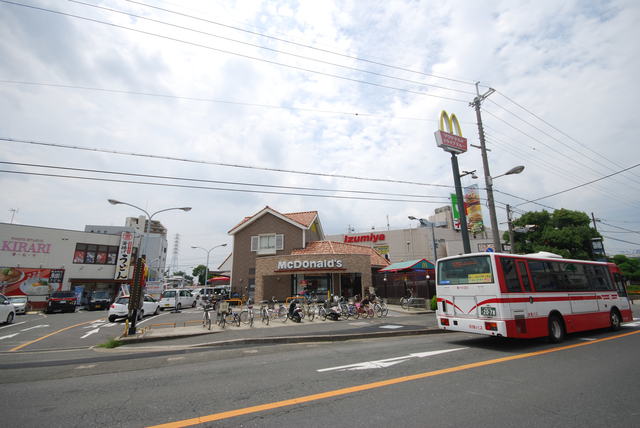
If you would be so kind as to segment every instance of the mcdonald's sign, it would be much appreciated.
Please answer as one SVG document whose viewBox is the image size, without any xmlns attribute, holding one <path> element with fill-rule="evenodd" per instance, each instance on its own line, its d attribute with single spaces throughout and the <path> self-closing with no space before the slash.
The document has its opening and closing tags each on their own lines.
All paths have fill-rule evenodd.
<svg viewBox="0 0 640 428">
<path fill-rule="evenodd" d="M 448 152 L 460 154 L 467 151 L 467 139 L 462 136 L 461 128 L 458 120 L 455 114 L 448 115 L 446 111 L 443 110 L 440 115 L 439 126 L 439 130 L 435 132 L 437 146 Z"/>
</svg>

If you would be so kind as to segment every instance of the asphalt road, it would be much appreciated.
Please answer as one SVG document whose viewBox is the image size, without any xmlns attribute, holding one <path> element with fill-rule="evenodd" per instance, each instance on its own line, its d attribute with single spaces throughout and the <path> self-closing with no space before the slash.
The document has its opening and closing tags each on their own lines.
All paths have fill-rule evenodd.
<svg viewBox="0 0 640 428">
<path fill-rule="evenodd" d="M 185 419 L 215 415 L 219 420 L 206 422 L 202 426 L 287 427 L 301 424 L 312 427 L 341 426 L 362 427 L 400 425 L 410 427 L 439 426 L 598 427 L 606 425 L 637 426 L 640 416 L 636 401 L 640 389 L 636 355 L 640 345 L 640 326 L 633 325 L 616 332 L 601 330 L 572 335 L 561 345 L 550 345 L 543 340 L 519 341 L 455 333 L 342 342 L 185 350 L 148 351 L 116 349 L 93 354 L 94 359 L 65 365 L 3 366 L 0 380 L 4 397 L 0 405 L 3 426 L 145 426 L 178 421 L 177 426 L 186 426 Z M 75 358 L 92 350 L 39 353 L 60 361 L 68 353 Z M 25 361 L 43 361 L 34 353 L 21 353 Z M 96 355 L 103 356 L 103 361 L 94 360 Z"/>
</svg>

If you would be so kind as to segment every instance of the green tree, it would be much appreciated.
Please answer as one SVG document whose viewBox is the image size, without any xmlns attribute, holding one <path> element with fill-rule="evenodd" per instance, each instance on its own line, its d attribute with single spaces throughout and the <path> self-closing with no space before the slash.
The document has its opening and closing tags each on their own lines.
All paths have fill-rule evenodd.
<svg viewBox="0 0 640 428">
<path fill-rule="evenodd" d="M 204 265 L 198 265 L 193 269 L 192 274 L 193 276 L 198 278 L 198 283 L 201 285 L 205 285 L 205 280 L 206 266 Z"/>
<path fill-rule="evenodd" d="M 173 272 L 173 276 L 180 276 L 184 277 L 187 281 L 189 281 L 193 280 L 193 276 L 187 275 L 186 275 L 184 271 L 175 271 L 177 272 Z"/>
<path fill-rule="evenodd" d="M 559 254 L 566 258 L 583 259 L 587 260 L 593 258 L 591 246 L 591 238 L 601 237 L 598 232 L 590 226 L 590 218 L 586 213 L 564 209 L 559 209 L 550 213 L 544 210 L 539 212 L 527 212 L 514 222 L 514 228 L 524 228 L 529 231 L 522 233 L 515 233 L 515 253 L 523 254 L 544 251 Z M 506 239 L 508 240 L 508 233 Z"/>
<path fill-rule="evenodd" d="M 623 275 L 628 279 L 635 282 L 640 281 L 640 259 L 636 258 L 630 258 L 624 255 L 615 255 L 612 259 L 615 264 L 619 267 Z"/>
</svg>

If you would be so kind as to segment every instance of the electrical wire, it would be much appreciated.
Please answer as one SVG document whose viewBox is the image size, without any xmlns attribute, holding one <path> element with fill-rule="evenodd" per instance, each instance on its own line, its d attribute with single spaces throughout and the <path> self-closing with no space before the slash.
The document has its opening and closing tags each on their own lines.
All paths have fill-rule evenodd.
<svg viewBox="0 0 640 428">
<path fill-rule="evenodd" d="M 524 202 L 517 205 L 518 206 L 528 203 L 533 202 L 555 196 L 580 188 L 599 181 L 603 180 L 610 177 L 624 172 L 640 166 L 640 163 L 639 163 L 623 169 L 607 175 L 583 184 L 578 185 L 546 196 Z"/>
<path fill-rule="evenodd" d="M 468 103 L 468 100 L 459 99 L 423 92 L 381 84 L 320 71 L 292 65 L 231 51 L 184 40 L 160 34 L 95 19 L 60 11 L 29 5 L 22 4 L 7 0 L 0 0 L 1 3 L 28 8 L 40 11 L 69 17 L 122 29 L 175 42 L 244 58 L 305 72 L 361 84 L 419 95 L 433 97 L 463 103 Z"/>
<path fill-rule="evenodd" d="M 234 30 L 257 36 L 266 38 L 296 46 L 310 49 L 362 62 L 385 67 L 416 74 L 450 81 L 468 85 L 475 85 L 475 82 L 449 77 L 427 73 L 398 66 L 388 64 L 372 60 L 345 54 L 325 49 L 280 38 L 230 25 L 177 11 L 164 8 L 133 0 L 124 0 L 128 2 L 139 5 L 188 18 Z M 479 86 L 487 87 L 484 84 Z"/>
<path fill-rule="evenodd" d="M 131 17 L 156 23 L 221 39 L 261 49 L 280 54 L 292 56 L 297 58 L 342 68 L 348 70 L 396 80 L 419 85 L 456 92 L 464 94 L 475 95 L 475 92 L 461 90 L 404 78 L 357 68 L 327 61 L 307 56 L 297 54 L 243 41 L 183 26 L 119 10 L 102 6 L 92 4 L 77 0 L 66 0 L 70 2 L 111 12 L 125 15 Z"/>
<path fill-rule="evenodd" d="M 274 172 L 326 177 L 378 182 L 382 182 L 446 188 L 454 188 L 450 185 L 428 183 L 409 181 L 345 175 L 275 168 L 236 164 L 212 161 L 183 158 L 168 156 L 119 151 L 110 149 L 86 147 L 52 143 L 33 141 L 4 137 L 0 136 L 0 141 L 23 144 L 87 151 L 114 154 L 137 157 L 185 162 L 192 163 L 222 166 L 227 167 L 258 170 Z"/>
<path fill-rule="evenodd" d="M 263 184 L 204 179 L 157 175 L 112 171 L 93 169 L 67 167 L 27 163 L 0 161 L 0 164 L 41 168 L 53 169 L 70 171 L 95 173 L 147 178 L 162 179 L 220 184 L 259 187 L 295 190 L 346 193 L 391 196 L 402 197 L 442 199 L 444 196 L 390 193 L 356 190 L 331 189 L 307 187 Z"/>
<path fill-rule="evenodd" d="M 619 168 L 623 166 L 616 162 L 609 159 L 605 156 L 587 146 L 547 121 L 541 117 L 506 95 L 500 91 L 496 89 L 496 93 L 503 97 L 510 102 L 524 111 L 531 115 L 562 135 L 579 145 L 581 149 L 586 149 L 600 158 L 604 159 Z"/>
<path fill-rule="evenodd" d="M 10 84 L 48 87 L 92 91 L 117 94 L 142 96 L 159 98 L 164 99 L 175 99 L 189 101 L 216 103 L 249 107 L 256 107 L 315 113 L 342 115 L 348 116 L 374 118 L 394 120 L 406 120 L 437 123 L 440 120 L 422 118 L 380 115 L 364 112 L 353 112 L 286 106 L 263 104 L 217 99 L 194 97 L 127 90 L 114 89 L 75 85 L 41 82 L 34 82 L 11 80 L 0 79 L 0 84 Z M 475 122 L 461 122 L 461 124 L 471 125 L 475 125 Z"/>
<path fill-rule="evenodd" d="M 187 185 L 168 183 L 145 182 L 141 181 L 111 179 L 103 178 L 41 173 L 7 170 L 0 170 L 0 172 L 23 175 L 27 175 L 45 177 L 64 178 L 84 180 L 95 181 L 119 183 L 144 185 L 166 187 L 183 188 L 235 192 L 261 194 L 269 194 L 321 198 L 374 201 L 395 202 L 423 203 L 425 204 L 439 204 L 448 203 L 448 200 L 442 201 L 408 200 L 404 199 L 376 198 L 349 196 L 308 194 L 302 193 L 281 192 L 261 190 L 239 189 L 214 187 Z"/>
</svg>

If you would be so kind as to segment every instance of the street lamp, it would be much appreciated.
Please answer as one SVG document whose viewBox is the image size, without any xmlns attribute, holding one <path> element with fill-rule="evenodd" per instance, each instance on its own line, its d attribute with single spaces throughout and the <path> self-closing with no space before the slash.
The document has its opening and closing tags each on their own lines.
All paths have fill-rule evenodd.
<svg viewBox="0 0 640 428">
<path fill-rule="evenodd" d="M 207 254 L 206 264 L 205 269 L 204 284 L 205 288 L 207 286 L 208 278 L 208 273 L 209 257 L 212 250 L 219 247 L 224 247 L 228 245 L 225 243 L 213 247 L 208 250 L 206 248 L 195 246 L 191 246 L 192 249 L 200 249 L 204 250 Z"/>
<path fill-rule="evenodd" d="M 485 180 L 490 218 L 492 233 L 494 244 L 494 250 L 497 252 L 501 252 L 501 242 L 499 234 L 497 218 L 493 194 L 493 180 L 506 175 L 519 174 L 526 168 L 521 165 L 512 168 L 505 173 L 494 177 L 491 177 L 488 173 L 488 164 L 485 162 Z"/>
<path fill-rule="evenodd" d="M 126 205 L 138 209 L 146 214 L 146 219 L 142 241 L 144 245 L 141 244 L 141 249 L 139 257 L 136 263 L 139 263 L 141 257 L 146 257 L 147 236 L 151 221 L 154 216 L 162 212 L 173 210 L 181 210 L 187 212 L 191 210 L 191 207 L 175 207 L 163 209 L 155 212 L 151 214 L 147 211 L 135 205 L 117 200 L 113 199 L 108 199 L 108 202 L 113 205 Z M 134 310 L 130 310 L 129 317 L 130 323 L 129 334 L 135 334 L 136 330 L 137 310 L 137 306 L 140 302 L 135 302 Z M 136 285 L 137 284 L 132 284 L 132 290 Z M 134 296 L 132 292 L 130 296 Z"/>
<path fill-rule="evenodd" d="M 408 216 L 408 219 L 415 220 L 419 221 L 421 227 L 430 227 L 432 234 L 433 257 L 433 261 L 434 265 L 438 258 L 437 253 L 437 245 L 435 237 L 435 233 L 434 228 L 444 226 L 448 223 L 444 222 L 432 222 L 422 218 L 417 218 L 413 216 Z"/>
</svg>

